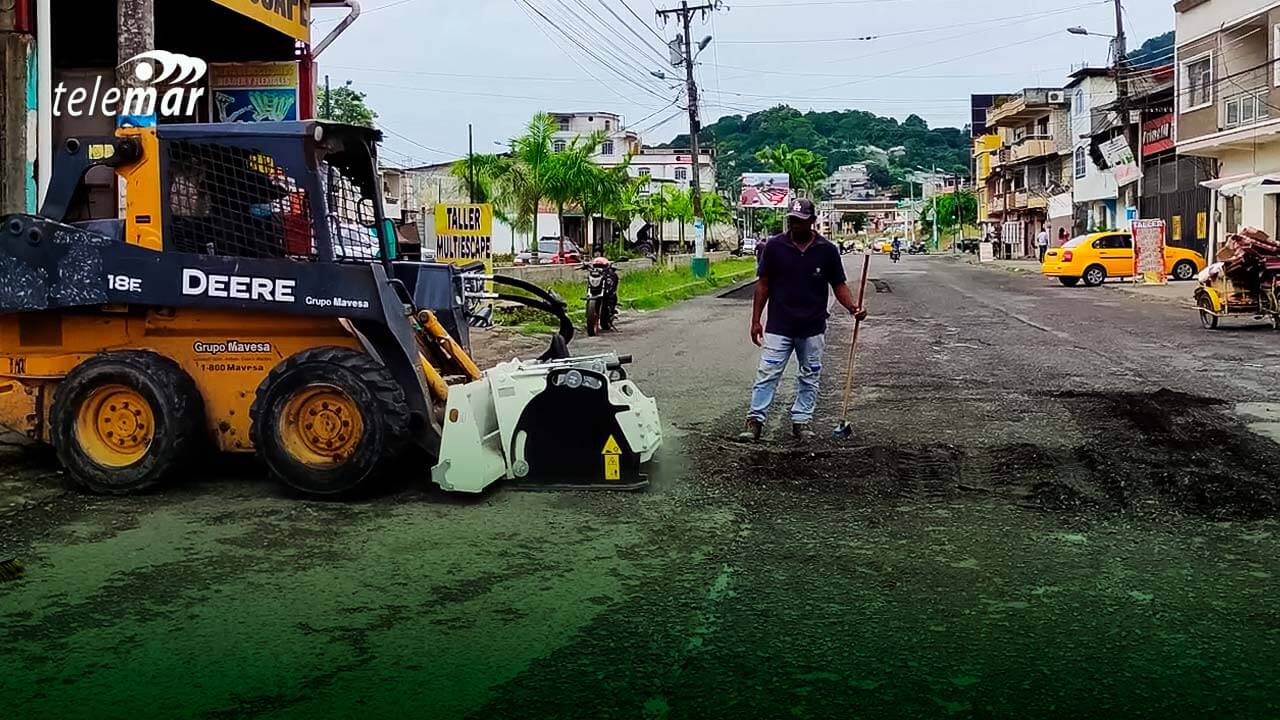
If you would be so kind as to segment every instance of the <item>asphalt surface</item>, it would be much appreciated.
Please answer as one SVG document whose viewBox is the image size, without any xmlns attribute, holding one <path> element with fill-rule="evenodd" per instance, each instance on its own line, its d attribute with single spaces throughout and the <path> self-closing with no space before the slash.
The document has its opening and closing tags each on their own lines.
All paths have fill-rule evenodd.
<svg viewBox="0 0 1280 720">
<path fill-rule="evenodd" d="M 227 460 L 182 484 L 142 498 L 94 498 L 72 489 L 45 456 L 13 450 L 0 478 L 0 552 L 26 561 L 25 577 L 0 584 L 0 690 L 18 717 L 439 717 L 443 718 L 1038 717 L 1274 717 L 1280 713 L 1277 511 L 1280 336 L 1261 323 L 1205 332 L 1186 308 L 1104 288 L 1077 288 L 938 258 L 906 257 L 896 266 L 877 256 L 856 364 L 853 439 L 833 441 L 850 318 L 832 318 L 816 442 L 799 446 L 787 436 L 785 409 L 793 394 L 791 370 L 762 446 L 740 446 L 725 439 L 739 429 L 757 356 L 747 337 L 746 292 L 625 318 L 617 335 L 574 343 L 582 351 L 610 346 L 637 356 L 632 378 L 660 400 L 668 441 L 645 494 L 496 492 L 473 500 L 430 491 L 425 467 L 363 503 L 300 501 L 270 484 L 254 464 Z M 490 342 L 491 356 L 510 355 L 523 341 Z"/>
</svg>

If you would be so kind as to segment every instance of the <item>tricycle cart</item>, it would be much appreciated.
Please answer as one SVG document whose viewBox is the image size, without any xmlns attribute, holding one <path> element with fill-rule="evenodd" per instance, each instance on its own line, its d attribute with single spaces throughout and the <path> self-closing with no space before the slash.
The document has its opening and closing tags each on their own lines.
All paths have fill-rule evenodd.
<svg viewBox="0 0 1280 720">
<path fill-rule="evenodd" d="M 1256 291 L 1236 285 L 1227 276 L 1220 274 L 1196 288 L 1194 296 L 1202 326 L 1207 329 L 1217 329 L 1220 317 L 1251 317 L 1256 320 L 1269 318 L 1275 328 L 1280 329 L 1280 297 L 1275 284 L 1267 282 Z"/>
</svg>

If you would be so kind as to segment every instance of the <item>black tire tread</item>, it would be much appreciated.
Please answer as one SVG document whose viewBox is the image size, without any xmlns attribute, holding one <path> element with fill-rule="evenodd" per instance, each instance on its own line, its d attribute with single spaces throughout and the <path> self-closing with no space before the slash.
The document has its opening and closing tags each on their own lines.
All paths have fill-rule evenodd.
<svg viewBox="0 0 1280 720">
<path fill-rule="evenodd" d="M 370 392 L 379 408 L 380 417 L 385 421 L 384 446 L 378 467 L 384 466 L 400 455 L 409 441 L 411 421 L 410 409 L 403 389 L 383 364 L 368 354 L 340 346 L 322 346 L 297 353 L 274 367 L 259 385 L 250 409 L 251 426 L 250 435 L 255 447 L 261 449 L 267 441 L 263 434 L 269 431 L 271 424 L 262 417 L 266 410 L 263 404 L 267 389 L 287 373 L 302 365 L 313 364 L 337 365 L 355 374 Z"/>
<path fill-rule="evenodd" d="M 153 410 L 157 416 L 173 419 L 173 441 L 169 452 L 173 460 L 168 467 L 141 482 L 125 486 L 104 485 L 82 476 L 75 469 L 79 460 L 72 455 L 72 449 L 58 440 L 53 443 L 60 462 L 77 482 L 96 493 L 116 495 L 126 495 L 147 490 L 170 478 L 180 469 L 183 460 L 191 457 L 203 441 L 203 399 L 193 379 L 176 361 L 151 351 L 137 350 L 101 352 L 75 367 L 61 383 L 50 410 L 51 435 L 61 441 L 63 431 L 72 432 L 60 426 L 69 421 L 74 423 L 75 408 L 69 406 L 71 393 L 60 390 L 70 389 L 66 383 L 76 383 L 81 375 L 104 363 L 115 362 L 127 365 L 150 377 L 166 379 L 160 384 L 169 386 L 172 392 L 160 393 L 159 398 L 165 405 Z"/>
</svg>

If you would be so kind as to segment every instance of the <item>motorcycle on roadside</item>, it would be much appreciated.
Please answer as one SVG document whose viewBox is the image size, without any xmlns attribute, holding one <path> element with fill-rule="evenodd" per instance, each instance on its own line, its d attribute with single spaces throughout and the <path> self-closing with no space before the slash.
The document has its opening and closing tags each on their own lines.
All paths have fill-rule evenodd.
<svg viewBox="0 0 1280 720">
<path fill-rule="evenodd" d="M 583 266 L 588 272 L 586 287 L 586 327 L 588 335 L 593 337 L 598 335 L 603 331 L 612 331 L 618 314 L 618 294 L 619 276 L 612 262 L 605 257 L 598 257 Z"/>
</svg>

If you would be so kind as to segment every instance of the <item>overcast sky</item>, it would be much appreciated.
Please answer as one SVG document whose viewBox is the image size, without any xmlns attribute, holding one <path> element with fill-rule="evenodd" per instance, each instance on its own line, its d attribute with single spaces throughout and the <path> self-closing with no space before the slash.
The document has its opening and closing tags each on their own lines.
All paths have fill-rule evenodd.
<svg viewBox="0 0 1280 720">
<path fill-rule="evenodd" d="M 665 142 L 687 129 L 687 117 L 674 105 L 684 70 L 664 65 L 660 38 L 673 38 L 677 24 L 657 22 L 654 9 L 675 6 L 674 0 L 362 0 L 363 14 L 319 59 L 320 72 L 335 85 L 348 81 L 366 94 L 387 134 L 384 157 L 400 165 L 437 162 L 466 154 L 468 122 L 473 123 L 476 152 L 487 152 L 516 134 L 534 112 L 602 110 L 619 113 L 651 143 Z M 725 114 L 743 114 L 782 102 L 804 110 L 862 109 L 901 118 L 918 113 L 933 127 L 965 125 L 970 93 L 1016 91 L 1025 86 L 1059 86 L 1073 66 L 1107 64 L 1109 38 L 1067 35 L 1064 28 L 1079 24 L 1098 34 L 1114 32 L 1114 15 L 1111 0 L 1006 0 L 998 4 L 937 0 L 725 0 L 723 9 L 694 24 L 693 37 L 715 36 L 697 63 L 705 124 Z M 1125 0 L 1126 29 L 1131 47 L 1173 28 L 1172 0 Z M 317 39 L 336 25 L 338 10 L 315 11 Z M 664 82 L 648 75 L 649 70 L 665 71 L 672 79 Z M 551 26 L 567 29 L 572 41 Z"/>
</svg>

